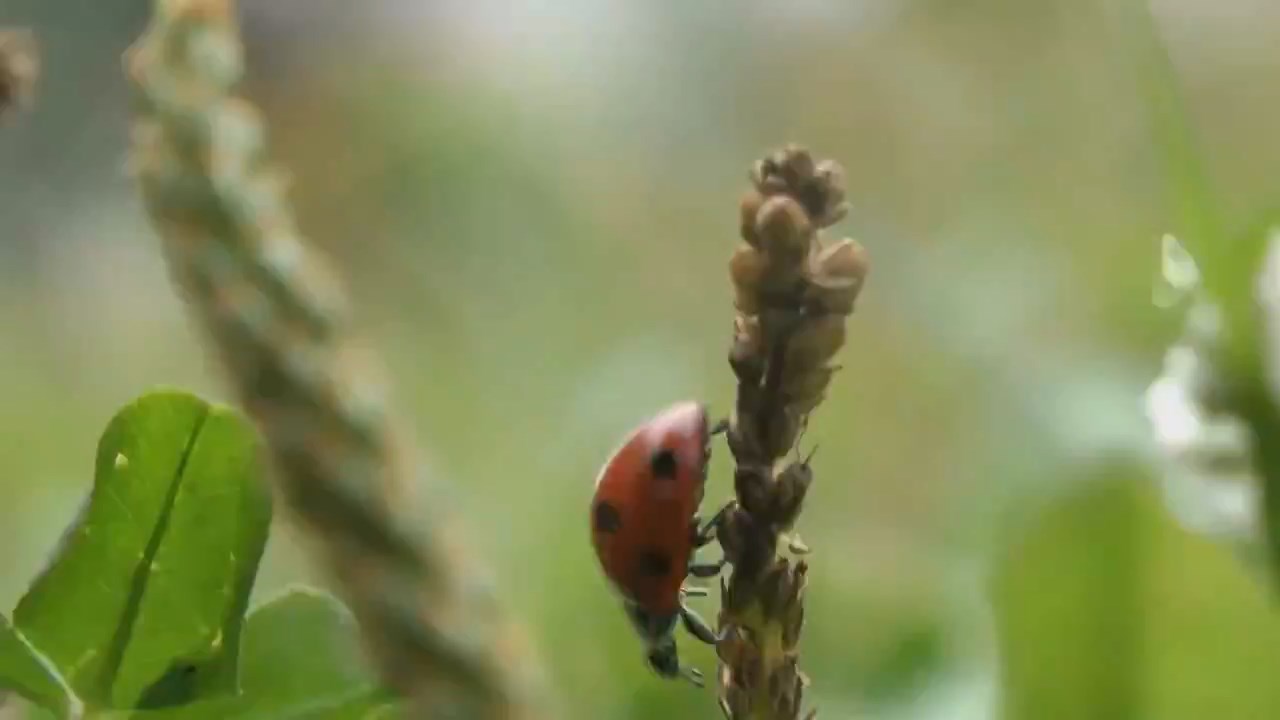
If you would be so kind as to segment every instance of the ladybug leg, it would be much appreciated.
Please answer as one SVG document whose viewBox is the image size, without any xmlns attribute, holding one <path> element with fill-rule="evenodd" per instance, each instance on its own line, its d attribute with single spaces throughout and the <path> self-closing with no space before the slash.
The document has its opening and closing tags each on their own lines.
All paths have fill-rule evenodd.
<svg viewBox="0 0 1280 720">
<path fill-rule="evenodd" d="M 730 420 L 727 418 L 722 418 L 709 428 L 709 436 L 713 437 L 727 432 L 730 427 Z"/>
<path fill-rule="evenodd" d="M 694 577 L 701 578 L 710 578 L 719 575 L 727 561 L 723 558 L 718 561 L 710 563 L 694 563 L 688 566 L 688 574 Z"/>
<path fill-rule="evenodd" d="M 730 501 L 723 506 L 703 525 L 700 528 L 695 525 L 693 541 L 695 548 L 700 548 L 710 543 L 716 536 L 719 526 L 728 510 L 735 505 L 735 501 Z"/>
<path fill-rule="evenodd" d="M 688 632 L 700 640 L 711 645 L 717 645 L 722 637 L 702 618 L 694 611 L 682 605 L 680 613 L 682 623 Z"/>
</svg>

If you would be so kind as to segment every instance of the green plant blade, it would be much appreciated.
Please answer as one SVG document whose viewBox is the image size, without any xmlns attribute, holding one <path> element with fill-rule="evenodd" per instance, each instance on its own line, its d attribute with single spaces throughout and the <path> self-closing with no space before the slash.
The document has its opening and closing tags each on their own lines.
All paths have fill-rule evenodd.
<svg viewBox="0 0 1280 720">
<path fill-rule="evenodd" d="M 5 690 L 14 691 L 28 700 L 52 711 L 61 716 L 65 716 L 80 706 L 80 702 L 68 689 L 53 664 L 39 653 L 11 624 L 7 618 L 0 616 L 0 695 Z"/>
<path fill-rule="evenodd" d="M 157 711 L 144 711 L 108 716 L 116 720 L 330 720 L 393 720 L 400 717 L 398 706 L 390 693 L 378 686 L 363 659 L 354 622 L 348 610 L 338 600 L 322 592 L 304 588 L 294 588 L 252 611 L 245 625 L 241 661 L 241 695 L 234 698 L 217 698 Z"/>
<path fill-rule="evenodd" d="M 242 671 L 242 689 L 245 697 L 253 701 L 255 709 L 277 709 L 283 715 L 319 705 L 313 712 L 342 712 L 331 717 L 355 718 L 389 701 L 388 695 L 377 687 L 359 644 L 354 620 L 347 609 L 335 598 L 319 591 L 303 588 L 294 588 L 255 609 L 249 616 L 246 627 Z"/>
<path fill-rule="evenodd" d="M 249 698 L 219 699 L 201 701 L 185 706 L 156 711 L 118 711 L 94 715 L 94 720 L 399 720 L 403 715 L 398 704 L 388 699 L 384 692 L 371 690 L 343 698 L 332 697 L 319 699 L 285 708 L 274 707 L 266 708 L 257 706 Z M 30 720 L 48 720 L 48 715 L 41 711 Z"/>
<path fill-rule="evenodd" d="M 231 410 L 214 407 L 189 393 L 156 390 L 125 407 L 110 422 L 99 443 L 93 491 L 51 561 L 19 603 L 13 623 L 49 657 L 79 695 L 95 707 L 131 708 L 144 698 L 150 706 L 177 704 L 199 697 L 234 693 L 242 616 L 265 542 L 270 518 L 270 498 L 259 477 L 256 440 L 252 429 Z"/>
</svg>

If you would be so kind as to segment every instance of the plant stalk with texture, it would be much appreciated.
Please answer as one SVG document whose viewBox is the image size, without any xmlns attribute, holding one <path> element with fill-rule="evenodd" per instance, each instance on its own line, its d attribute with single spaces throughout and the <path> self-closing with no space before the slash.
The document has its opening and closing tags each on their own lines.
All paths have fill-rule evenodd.
<svg viewBox="0 0 1280 720">
<path fill-rule="evenodd" d="M 156 0 L 151 25 L 127 56 L 127 66 L 140 98 L 133 160 L 147 210 L 160 237 L 172 275 L 225 369 L 239 399 L 262 433 L 277 470 L 273 475 L 288 506 L 304 524 L 352 609 L 384 680 L 407 699 L 410 718 L 538 718 L 546 710 L 540 670 L 518 629 L 504 617 L 489 579 L 476 567 L 430 482 L 418 482 L 421 468 L 389 406 L 387 392 L 355 338 L 343 291 L 298 234 L 278 173 L 267 163 L 263 125 L 251 105 L 230 95 L 242 72 L 242 56 L 231 0 Z M 429 492 L 430 512 L 418 514 L 406 495 L 412 485 Z"/>
<path fill-rule="evenodd" d="M 801 717 L 803 689 L 808 681 L 798 668 L 798 644 L 803 623 L 807 563 L 780 555 L 778 547 L 796 520 L 813 477 L 809 457 L 783 461 L 796 445 L 811 412 L 819 405 L 837 368 L 830 363 L 845 341 L 845 324 L 866 277 L 868 261 L 865 251 L 855 240 L 825 241 L 818 231 L 839 221 L 846 212 L 842 169 L 832 161 L 815 162 L 805 149 L 790 145 L 758 162 L 751 175 L 753 187 L 741 200 L 741 243 L 729 262 L 736 307 L 730 362 L 738 382 L 736 404 L 728 436 L 735 463 L 734 481 L 737 500 L 720 529 L 720 539 L 734 572 L 722 585 L 719 688 L 721 709 L 730 720 L 794 720 Z M 797 540 L 788 539 L 793 550 L 805 550 Z"/>
</svg>

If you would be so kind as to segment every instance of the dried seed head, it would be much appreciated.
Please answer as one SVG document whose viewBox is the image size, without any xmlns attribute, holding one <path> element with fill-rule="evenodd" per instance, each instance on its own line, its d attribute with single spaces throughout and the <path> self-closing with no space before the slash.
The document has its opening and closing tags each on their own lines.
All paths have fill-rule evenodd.
<svg viewBox="0 0 1280 720">
<path fill-rule="evenodd" d="M 814 181 L 823 186 L 830 200 L 837 203 L 844 202 L 846 187 L 845 174 L 843 168 L 833 160 L 824 160 L 815 167 L 814 174 Z"/>
<path fill-rule="evenodd" d="M 751 176 L 752 180 L 763 193 L 770 194 L 797 190 L 814 177 L 815 167 L 812 157 L 806 149 L 798 145 L 789 144 L 756 163 Z"/>
<path fill-rule="evenodd" d="M 762 206 L 757 216 L 755 229 L 762 248 L 768 255 L 772 274 L 780 276 L 792 273 L 807 255 L 813 234 L 813 229 L 806 212 L 796 200 L 786 196 L 776 196 L 768 199 Z"/>
<path fill-rule="evenodd" d="M 734 340 L 729 355 L 730 363 L 741 383 L 749 387 L 757 384 L 764 373 L 765 362 L 764 339 L 759 318 L 740 315 L 735 318 Z M 733 425 L 737 426 L 739 420 L 735 419 Z"/>
<path fill-rule="evenodd" d="M 766 199 L 758 190 L 752 189 L 745 192 L 740 201 L 740 234 L 743 240 L 753 247 L 759 247 L 759 240 L 756 231 L 756 223 L 759 212 Z"/>
<path fill-rule="evenodd" d="M 766 468 L 760 466 L 740 465 L 735 472 L 735 487 L 740 505 L 746 512 L 752 515 L 759 515 L 769 508 L 771 483 Z"/>
<path fill-rule="evenodd" d="M 741 314 L 753 315 L 759 312 L 759 289 L 761 281 L 768 268 L 768 261 L 758 250 L 744 243 L 737 248 L 730 260 L 730 272 L 735 292 L 735 306 Z"/>
<path fill-rule="evenodd" d="M 757 593 L 761 610 L 766 622 L 771 621 L 784 601 L 786 579 L 788 567 L 786 559 L 778 559 L 770 566 L 760 580 L 757 586 Z"/>
<path fill-rule="evenodd" d="M 743 536 L 743 516 L 740 509 L 736 508 L 727 513 L 722 520 L 717 536 L 726 558 L 731 562 L 736 564 L 736 559 L 740 556 L 745 540 Z"/>
<path fill-rule="evenodd" d="M 717 655 L 722 662 L 729 665 L 735 665 L 739 662 L 739 658 L 742 654 L 744 642 L 740 629 L 736 627 L 732 627 L 727 629 L 722 641 L 715 646 Z"/>
<path fill-rule="evenodd" d="M 757 162 L 750 173 L 754 188 L 740 200 L 740 229 L 745 245 L 735 250 L 729 264 L 737 311 L 730 361 L 739 382 L 728 442 L 736 464 L 735 487 L 739 503 L 721 528 L 720 540 L 733 567 L 731 579 L 722 584 L 720 627 L 732 633 L 721 648 L 721 707 L 732 720 L 749 717 L 799 719 L 804 678 L 798 670 L 796 648 L 802 626 L 806 564 L 779 556 L 778 535 L 795 523 L 813 477 L 806 460 L 775 470 L 794 445 L 810 412 L 822 401 L 835 369 L 830 362 L 845 340 L 844 318 L 852 312 L 869 266 L 864 249 L 852 240 L 823 244 L 818 231 L 840 220 L 847 211 L 843 171 L 833 162 L 817 163 L 804 147 L 788 146 Z M 780 637 L 784 647 L 764 655 L 760 644 Z"/>
<path fill-rule="evenodd" d="M 788 551 L 794 555 L 804 555 L 808 554 L 812 551 L 797 532 L 792 531 L 788 533 L 781 539 L 784 540 Z"/>
<path fill-rule="evenodd" d="M 865 249 L 850 237 L 838 242 L 815 247 L 815 251 L 811 258 L 810 277 L 816 281 L 834 282 L 841 280 L 860 280 L 865 276 L 867 265 Z"/>
<path fill-rule="evenodd" d="M 846 333 L 844 318 L 839 315 L 826 315 L 806 322 L 800 328 L 791 338 L 787 348 L 786 366 L 789 372 L 800 373 L 808 373 L 825 366 L 843 345 Z"/>
<path fill-rule="evenodd" d="M 758 446 L 764 457 L 777 458 L 781 457 L 787 453 L 789 449 L 793 448 L 805 421 L 805 417 L 796 412 L 794 408 L 789 406 L 781 406 L 774 412 L 774 420 L 762 432 L 758 433 Z"/>
<path fill-rule="evenodd" d="M 847 315 L 853 311 L 854 302 L 861 290 L 869 267 L 869 261 L 865 249 L 853 239 L 846 239 L 837 243 L 823 246 L 816 245 L 810 255 L 806 271 L 810 282 L 806 298 L 811 304 L 829 312 Z"/>
<path fill-rule="evenodd" d="M 792 655 L 784 658 L 775 670 L 770 679 L 768 690 L 773 717 L 782 718 L 794 718 L 798 717 L 803 686 L 796 667 L 797 663 L 796 656 Z"/>
<path fill-rule="evenodd" d="M 759 317 L 739 315 L 734 320 L 735 341 L 744 344 L 749 352 L 758 355 L 764 355 L 764 336 Z"/>
<path fill-rule="evenodd" d="M 834 367 L 822 367 L 806 372 L 789 373 L 784 380 L 781 388 L 787 406 L 802 416 L 806 415 L 816 407 L 824 397 L 825 391 L 838 368 Z"/>
<path fill-rule="evenodd" d="M 779 475 L 775 483 L 773 496 L 774 506 L 772 511 L 775 527 L 785 531 L 791 527 L 799 515 L 806 495 L 813 478 L 812 470 L 808 462 L 796 462 L 787 466 Z"/>
<path fill-rule="evenodd" d="M 838 164 L 827 160 L 815 166 L 812 156 L 802 147 L 792 145 L 779 150 L 755 165 L 751 174 L 751 178 L 758 192 L 768 196 L 785 194 L 795 198 L 804 208 L 815 226 L 827 227 L 837 222 L 846 215 L 848 207 L 844 200 L 844 181 L 843 172 Z"/>
<path fill-rule="evenodd" d="M 783 646 L 789 648 L 794 647 L 798 641 L 803 627 L 804 615 L 804 606 L 802 602 L 795 602 L 788 609 L 788 613 L 784 623 L 783 638 Z"/>
<path fill-rule="evenodd" d="M 813 183 L 814 206 L 805 206 L 812 212 L 815 225 L 825 228 L 835 224 L 845 217 L 848 211 L 848 203 L 844 202 L 845 192 L 844 170 L 835 162 L 829 160 L 818 164 L 814 174 Z"/>
</svg>

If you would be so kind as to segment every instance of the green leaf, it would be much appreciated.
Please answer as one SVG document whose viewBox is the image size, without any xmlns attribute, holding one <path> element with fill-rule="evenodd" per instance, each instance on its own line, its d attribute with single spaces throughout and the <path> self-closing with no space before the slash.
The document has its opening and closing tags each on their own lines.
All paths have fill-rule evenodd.
<svg viewBox="0 0 1280 720">
<path fill-rule="evenodd" d="M 0 616 L 0 690 L 12 690 L 32 702 L 49 709 L 61 716 L 65 716 L 80 707 L 80 702 L 69 690 L 51 662 L 39 653 L 11 624 L 7 618 Z"/>
<path fill-rule="evenodd" d="M 297 587 L 253 610 L 246 625 L 242 686 L 245 697 L 252 700 L 255 709 L 278 709 L 279 716 L 318 717 L 362 718 L 370 710 L 388 702 L 389 696 L 376 685 L 358 641 L 355 623 L 348 610 L 335 598 L 319 591 Z M 321 715 L 315 712 L 339 713 Z"/>
<path fill-rule="evenodd" d="M 235 691 L 242 618 L 265 542 L 271 514 L 269 494 L 260 480 L 255 433 L 237 414 L 180 391 L 156 391 L 123 408 L 109 424 L 99 443 L 93 491 L 45 571 L 38 577 L 15 611 L 14 625 L 49 657 L 79 695 L 95 707 L 132 708 L 141 701 L 153 708 Z"/>
<path fill-rule="evenodd" d="M 160 711 L 123 713 L 117 719 L 144 720 L 392 720 L 400 716 L 393 697 L 374 681 L 358 642 L 355 624 L 348 610 L 336 599 L 320 591 L 295 587 L 252 611 L 245 626 L 241 671 L 241 693 L 240 697 L 215 699 Z"/>
<path fill-rule="evenodd" d="M 316 699 L 286 707 L 277 707 L 269 703 L 260 706 L 247 697 L 209 700 L 159 711 L 117 711 L 93 716 L 93 720 L 398 720 L 403 716 L 398 705 L 389 699 L 383 690 L 366 690 L 343 698 L 335 697 Z"/>
</svg>

